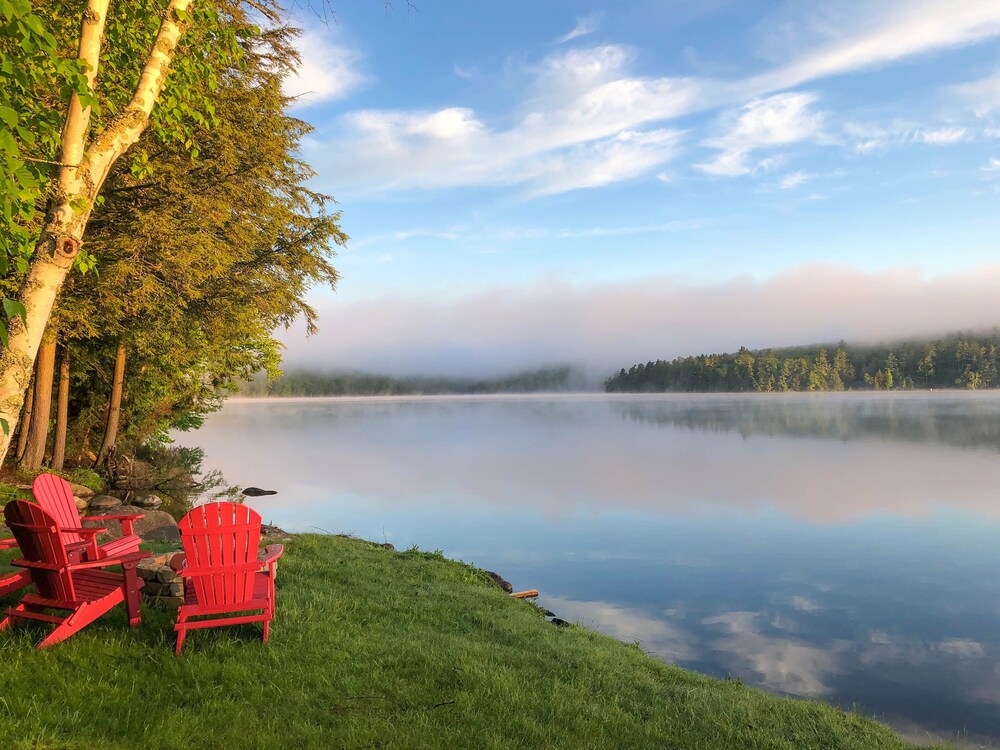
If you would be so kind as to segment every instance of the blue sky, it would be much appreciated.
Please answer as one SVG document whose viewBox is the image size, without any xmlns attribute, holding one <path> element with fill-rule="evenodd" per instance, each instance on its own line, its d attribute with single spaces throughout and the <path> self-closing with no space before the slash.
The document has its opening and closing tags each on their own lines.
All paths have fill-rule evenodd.
<svg viewBox="0 0 1000 750">
<path fill-rule="evenodd" d="M 868 330 L 864 319 L 838 314 L 834 293 L 814 326 L 781 328 L 766 298 L 783 279 L 805 275 L 801 288 L 838 292 L 844 300 L 900 296 L 897 311 L 875 317 L 910 318 L 873 332 L 886 337 L 918 328 L 1000 324 L 1000 309 L 982 287 L 983 304 L 956 316 L 952 308 L 997 271 L 1000 228 L 1000 0 L 851 0 L 839 3 L 640 0 L 617 2 L 414 3 L 397 0 L 387 13 L 380 2 L 336 6 L 337 22 L 326 24 L 303 12 L 303 69 L 288 91 L 304 95 L 296 112 L 317 127 L 303 151 L 318 173 L 317 186 L 338 198 L 352 242 L 338 260 L 343 280 L 336 294 L 315 292 L 323 333 L 308 344 L 290 333 L 288 360 L 399 371 L 489 370 L 569 359 L 610 366 L 615 357 L 651 358 L 689 353 L 688 348 L 793 343 L 790 337 L 857 336 Z M 705 326 L 691 313 L 725 295 L 732 284 L 748 286 L 740 326 L 728 326 L 725 315 Z M 691 306 L 660 320 L 657 288 L 672 299 L 686 296 Z"/>
</svg>

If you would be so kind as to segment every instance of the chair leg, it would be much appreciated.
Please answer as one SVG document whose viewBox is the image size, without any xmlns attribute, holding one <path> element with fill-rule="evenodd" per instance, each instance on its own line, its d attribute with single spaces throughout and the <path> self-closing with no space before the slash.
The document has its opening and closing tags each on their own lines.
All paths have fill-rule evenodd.
<svg viewBox="0 0 1000 750">
<path fill-rule="evenodd" d="M 266 619 L 263 624 L 263 642 L 267 644 L 269 633 L 270 619 Z"/>
<path fill-rule="evenodd" d="M 0 620 L 0 631 L 11 627 L 14 623 L 14 621 L 17 617 L 17 613 L 26 611 L 26 606 L 23 604 L 19 604 L 15 607 L 7 610 L 7 616 L 2 620 Z"/>
<path fill-rule="evenodd" d="M 138 577 L 136 569 L 138 560 L 124 565 L 124 581 L 123 588 L 130 628 L 135 628 L 141 626 L 141 589 L 144 583 Z"/>
<path fill-rule="evenodd" d="M 47 648 L 63 641 L 84 628 L 107 612 L 112 607 L 107 604 L 108 597 L 103 600 L 96 600 L 92 602 L 86 602 L 75 609 L 47 636 L 36 646 L 37 650 Z"/>
<path fill-rule="evenodd" d="M 178 618 L 175 627 L 177 634 L 175 649 L 175 655 L 180 655 L 186 635 L 186 616 L 182 615 L 178 615 Z"/>
</svg>

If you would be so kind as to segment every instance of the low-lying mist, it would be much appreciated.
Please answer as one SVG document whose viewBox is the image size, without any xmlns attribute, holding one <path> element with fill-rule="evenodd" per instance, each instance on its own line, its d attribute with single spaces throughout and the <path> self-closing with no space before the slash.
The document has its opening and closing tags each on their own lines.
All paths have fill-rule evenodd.
<svg viewBox="0 0 1000 750">
<path fill-rule="evenodd" d="M 988 329 L 1000 323 L 1000 264 L 989 264 L 946 275 L 928 276 L 915 266 L 868 272 L 842 266 L 811 264 L 791 269 L 760 281 L 745 275 L 715 284 L 685 285 L 665 277 L 587 287 L 548 282 L 527 287 L 491 289 L 451 299 L 385 298 L 320 307 L 320 334 L 307 339 L 300 325 L 284 335 L 286 368 L 353 370 L 403 376 L 491 377 L 562 363 L 578 364 L 595 383 L 621 368 L 637 362 L 694 354 L 815 343 L 846 341 L 857 343 L 888 341 L 909 336 L 937 335 L 954 331 Z"/>
</svg>

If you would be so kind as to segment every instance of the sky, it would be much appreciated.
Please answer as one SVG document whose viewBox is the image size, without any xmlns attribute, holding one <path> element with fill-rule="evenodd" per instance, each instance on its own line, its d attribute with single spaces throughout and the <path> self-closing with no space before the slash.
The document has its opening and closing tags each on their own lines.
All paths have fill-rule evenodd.
<svg viewBox="0 0 1000 750">
<path fill-rule="evenodd" d="M 338 256 L 339 288 L 309 294 L 320 315 L 320 333 L 307 340 L 300 326 L 282 334 L 287 369 L 305 365 L 400 374 L 490 374 L 560 363 L 580 364 L 599 374 L 639 361 L 705 352 L 839 340 L 872 340 L 1000 324 L 1000 0 L 842 0 L 838 3 L 683 0 L 517 0 L 505 3 L 374 1 L 333 5 L 325 20 L 300 7 L 302 69 L 285 87 L 298 98 L 294 113 L 315 126 L 302 151 L 317 173 L 314 186 L 336 198 L 350 242 Z"/>
</svg>

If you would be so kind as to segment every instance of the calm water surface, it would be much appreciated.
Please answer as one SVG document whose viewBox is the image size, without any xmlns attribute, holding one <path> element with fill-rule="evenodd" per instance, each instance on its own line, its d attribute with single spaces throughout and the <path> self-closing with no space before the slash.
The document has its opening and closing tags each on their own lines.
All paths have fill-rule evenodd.
<svg viewBox="0 0 1000 750">
<path fill-rule="evenodd" d="M 965 736 L 967 743 L 1000 743 L 1000 394 L 954 394 L 752 396 L 512 397 L 234 401 L 179 443 L 204 447 L 207 468 L 220 468 L 231 483 L 277 489 L 280 495 L 249 501 L 269 521 L 289 530 L 345 532 L 406 548 L 415 544 L 500 572 L 518 589 L 539 588 L 540 603 L 559 615 L 641 645 L 666 660 L 716 676 L 734 675 L 772 692 L 818 697 L 880 717 L 913 738 Z"/>
</svg>

